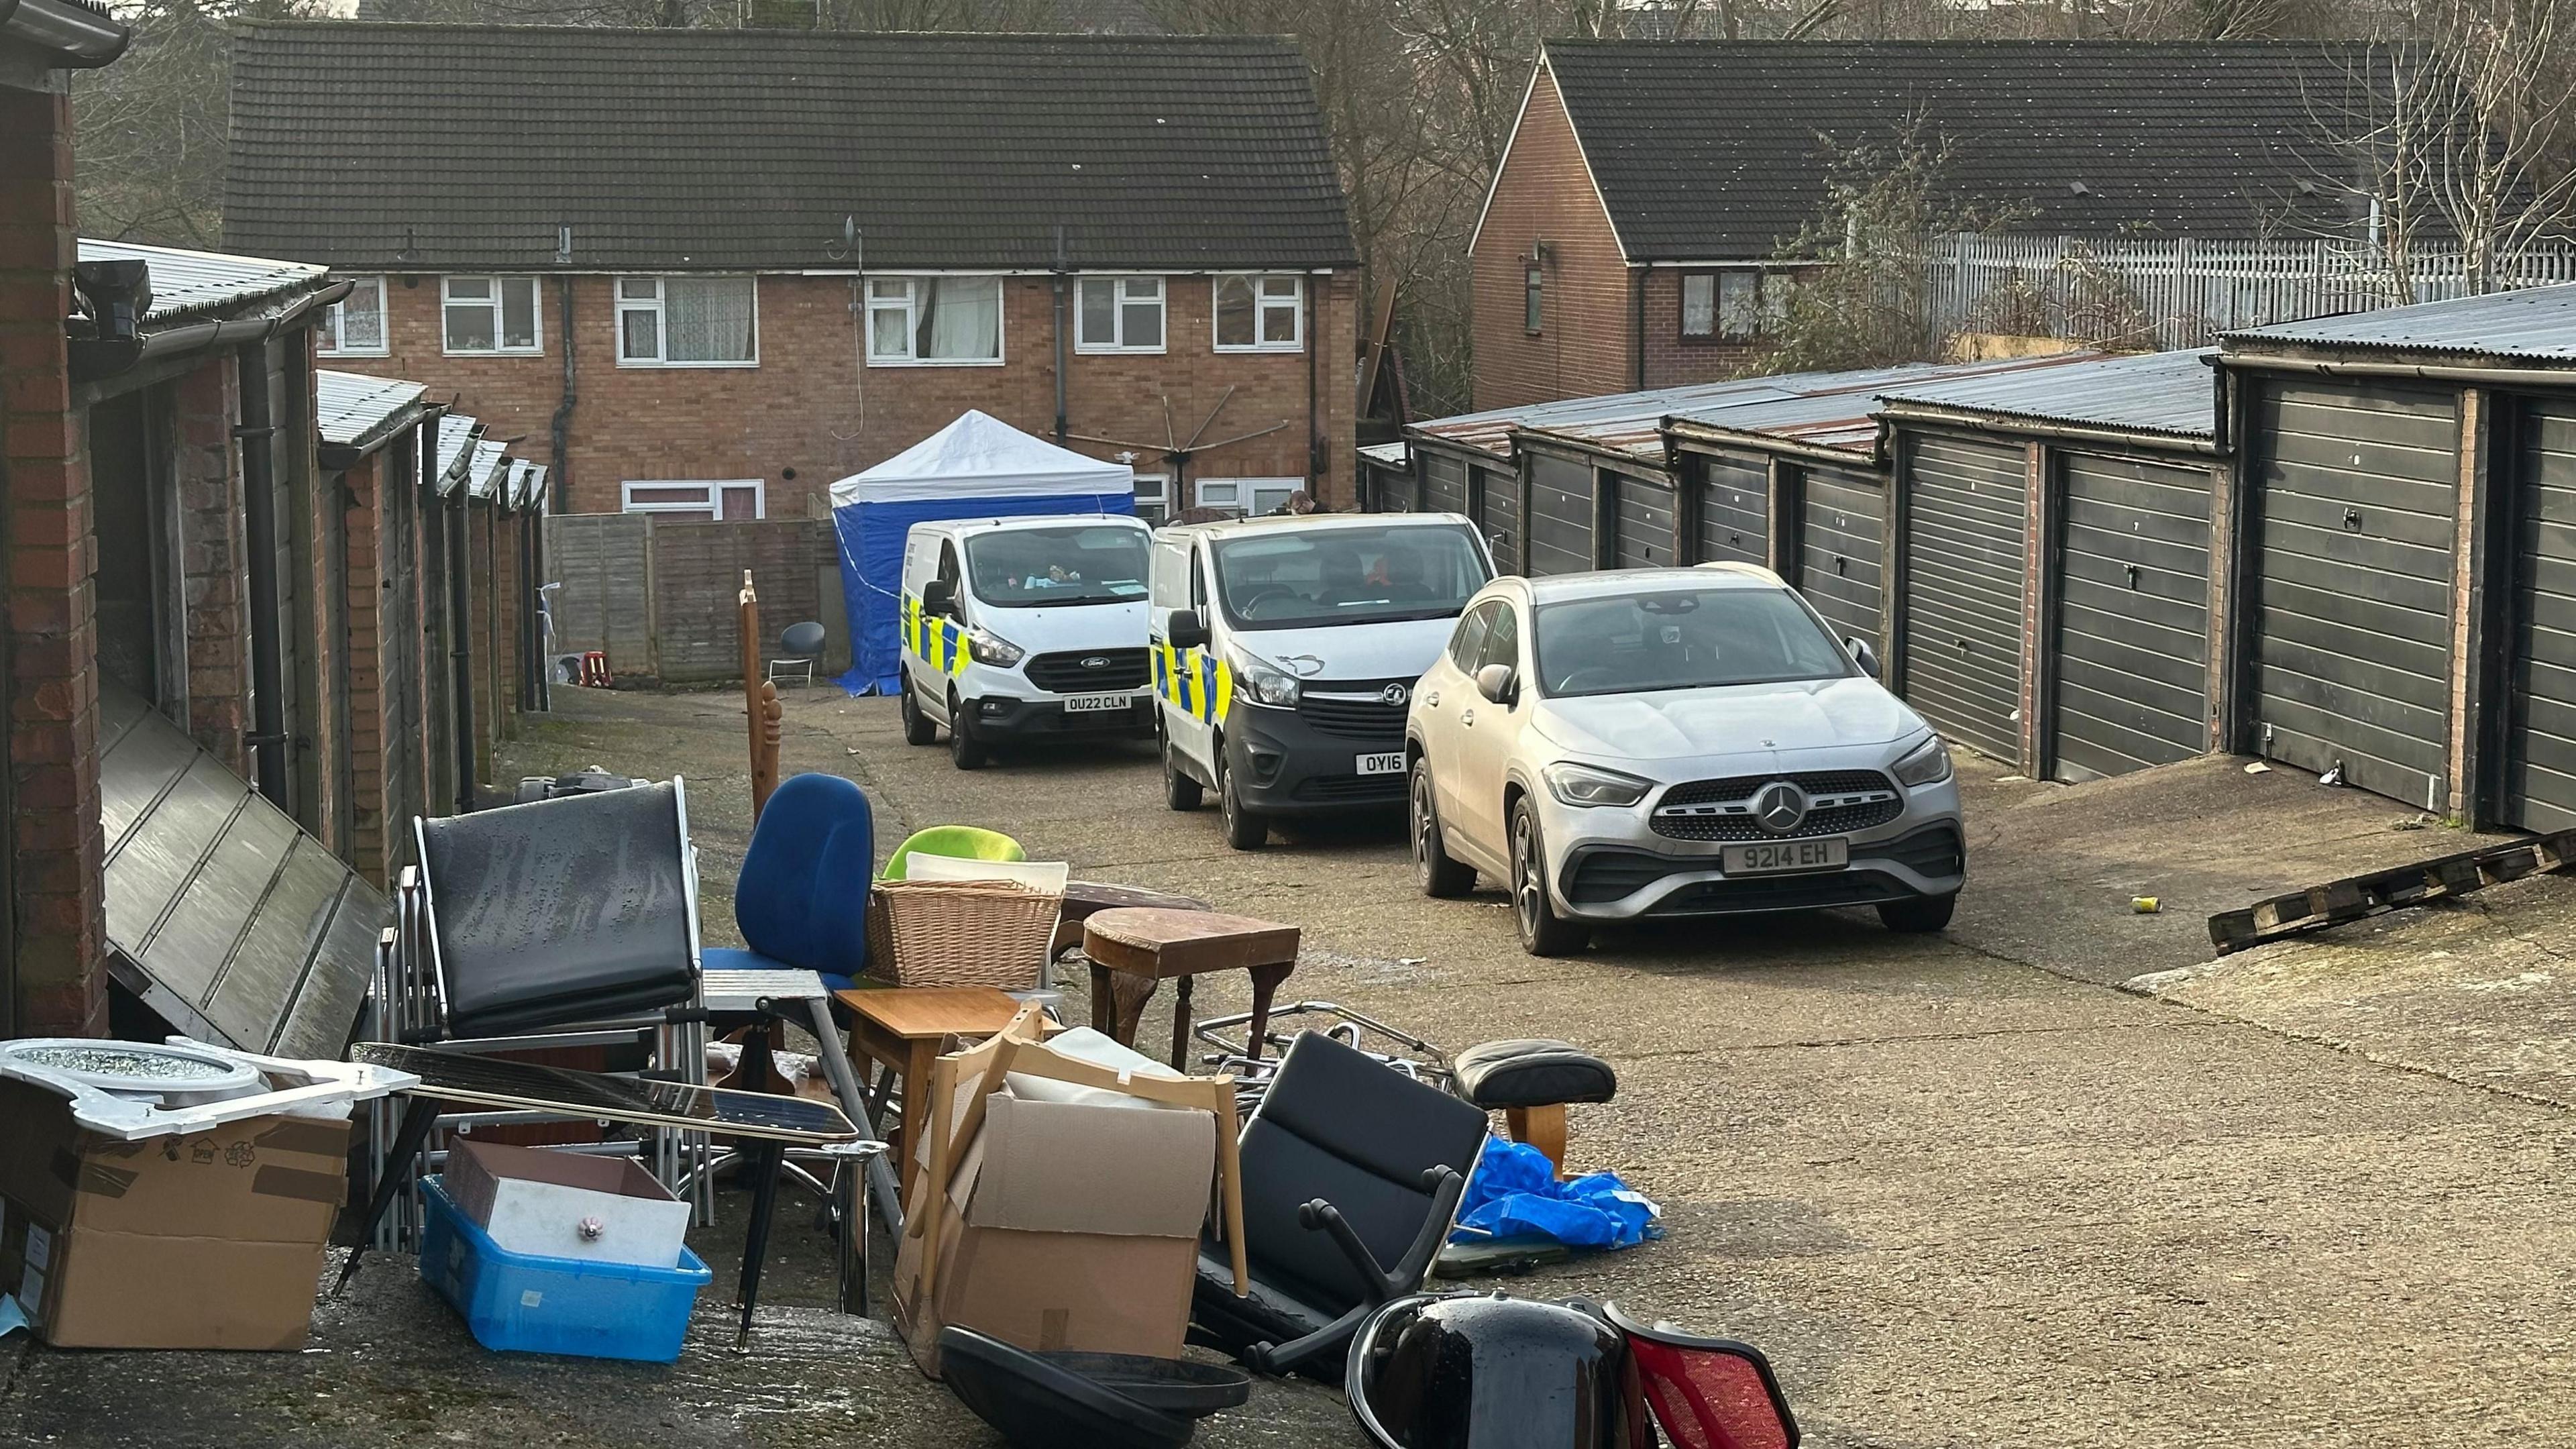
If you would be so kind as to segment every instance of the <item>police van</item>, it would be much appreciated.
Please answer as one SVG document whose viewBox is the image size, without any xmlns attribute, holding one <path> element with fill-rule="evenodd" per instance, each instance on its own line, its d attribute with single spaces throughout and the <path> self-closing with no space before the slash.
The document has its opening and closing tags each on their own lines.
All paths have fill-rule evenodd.
<svg viewBox="0 0 2576 1449">
<path fill-rule="evenodd" d="M 901 715 L 907 743 L 928 746 L 944 727 L 958 769 L 980 768 L 997 743 L 1076 736 L 1151 737 L 1154 727 L 1147 644 L 1149 527 L 1132 516 L 1057 516 L 918 522 L 907 533 L 901 582 Z"/>
<path fill-rule="evenodd" d="M 1207 790 L 1217 794 L 1228 845 L 1247 851 L 1265 844 L 1272 819 L 1401 804 L 1405 797 L 1404 731 L 1412 687 L 1442 650 L 1466 601 L 1493 575 L 1490 557 L 1472 522 L 1457 514 L 1325 514 L 1248 519 L 1163 528 L 1154 535 L 1151 572 L 1151 649 L 1167 805 L 1176 812 L 1196 809 Z"/>
</svg>

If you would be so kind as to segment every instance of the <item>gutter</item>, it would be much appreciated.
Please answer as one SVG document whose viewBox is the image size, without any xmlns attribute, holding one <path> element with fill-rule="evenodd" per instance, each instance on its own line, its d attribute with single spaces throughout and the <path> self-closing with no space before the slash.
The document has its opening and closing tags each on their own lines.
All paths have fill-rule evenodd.
<svg viewBox="0 0 2576 1449">
<path fill-rule="evenodd" d="M 1713 446 L 1737 447 L 1878 470 L 1887 468 L 1884 425 L 1869 450 L 1838 447 L 1786 438 L 1772 434 L 1722 429 L 1680 418 L 1666 418 L 1662 426 L 1666 436 L 1678 442 L 1690 442 Z"/>
<path fill-rule="evenodd" d="M 447 404 L 428 401 L 425 397 L 406 404 L 348 443 L 323 442 L 317 445 L 317 461 L 323 469 L 345 472 L 420 422 L 444 412 Z"/>
<path fill-rule="evenodd" d="M 131 43 L 132 29 L 86 7 L 61 0 L 0 0 L 0 33 L 49 53 L 48 69 L 93 69 L 105 66 L 123 54 Z"/>
<path fill-rule="evenodd" d="M 69 340 L 71 377 L 75 383 L 90 383 L 114 377 L 150 362 L 165 362 L 199 353 L 263 343 L 316 308 L 341 301 L 354 287 L 354 279 L 334 283 L 304 295 L 281 311 L 264 317 L 197 322 L 149 333 L 127 342 L 76 338 Z M 14 0 L 0 0 L 2 6 Z"/>
<path fill-rule="evenodd" d="M 2044 439 L 2166 451 L 2185 451 L 2207 456 L 2222 456 L 2224 451 L 2214 438 L 2201 438 L 2187 435 L 2131 432 L 2109 427 L 2027 420 L 2007 415 L 1950 410 L 1928 405 L 1908 405 L 1892 402 L 1883 404 L 1877 415 L 1884 420 L 1934 424 L 1985 432 L 2001 432 Z"/>
<path fill-rule="evenodd" d="M 2335 378 L 2372 378 L 2413 380 L 2513 387 L 2576 388 L 2576 366 L 2553 368 L 2523 368 L 2456 365 L 2327 361 L 2286 357 L 2249 356 L 2220 353 L 2216 365 L 2222 369 L 2256 370 Z"/>
</svg>

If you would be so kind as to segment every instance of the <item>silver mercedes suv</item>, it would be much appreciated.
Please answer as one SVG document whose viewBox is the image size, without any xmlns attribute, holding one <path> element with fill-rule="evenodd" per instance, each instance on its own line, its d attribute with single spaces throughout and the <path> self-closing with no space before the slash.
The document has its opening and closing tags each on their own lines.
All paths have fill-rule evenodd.
<svg viewBox="0 0 2576 1449">
<path fill-rule="evenodd" d="M 1916 714 L 1876 681 L 1876 657 L 1862 640 L 1837 641 L 1821 617 L 1774 573 L 1746 564 L 1497 579 L 1471 598 L 1445 652 L 1415 688 L 1407 725 L 1411 838 L 1420 887 L 1435 898 L 1465 895 L 1480 871 L 1509 883 L 1523 948 L 1541 956 L 1581 950 L 1595 922 L 1868 905 L 1895 931 L 1936 931 L 1948 924 L 1966 869 L 1956 781 L 1946 745 Z"/>
</svg>

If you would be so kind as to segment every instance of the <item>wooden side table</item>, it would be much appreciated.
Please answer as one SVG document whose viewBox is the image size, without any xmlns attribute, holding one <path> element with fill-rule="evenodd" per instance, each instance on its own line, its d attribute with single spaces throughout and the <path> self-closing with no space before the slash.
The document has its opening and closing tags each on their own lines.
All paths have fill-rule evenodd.
<svg viewBox="0 0 2576 1449">
<path fill-rule="evenodd" d="M 1247 971 L 1252 984 L 1251 1054 L 1258 1057 L 1276 989 L 1292 972 L 1302 932 L 1295 926 L 1213 912 L 1138 907 L 1109 909 L 1090 916 L 1084 923 L 1084 950 L 1091 963 L 1092 1026 L 1131 1048 L 1144 1008 L 1162 979 L 1176 981 L 1171 1066 L 1187 1069 L 1192 977 L 1209 971 Z"/>
<path fill-rule="evenodd" d="M 911 1211 L 918 1145 L 930 1124 L 932 1066 L 950 1037 L 981 1039 L 1002 1031 L 1017 1014 L 1021 1003 L 1004 991 L 991 987 L 925 988 L 888 988 L 840 990 L 834 997 L 853 1014 L 848 1046 L 852 1065 L 864 1084 L 869 1060 L 880 1063 L 900 1076 L 904 1082 L 897 1177 L 906 1210 Z"/>
<path fill-rule="evenodd" d="M 1152 907 L 1199 912 L 1209 911 L 1208 903 L 1191 897 L 1144 888 L 1096 882 L 1068 881 L 1064 892 L 1058 927 L 1050 949 L 1051 959 L 1060 959 L 1067 951 L 1083 944 L 1083 924 L 1090 916 L 1111 909 Z"/>
</svg>

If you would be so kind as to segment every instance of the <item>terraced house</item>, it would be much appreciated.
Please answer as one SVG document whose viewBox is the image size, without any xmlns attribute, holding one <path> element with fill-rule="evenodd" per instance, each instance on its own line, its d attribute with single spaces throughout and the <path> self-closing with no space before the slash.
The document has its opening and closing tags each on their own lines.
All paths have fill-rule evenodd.
<svg viewBox="0 0 2576 1449">
<path fill-rule="evenodd" d="M 973 407 L 1089 454 L 1133 462 L 1146 508 L 1263 510 L 1301 488 L 1346 506 L 1353 495 L 1351 374 L 1358 279 L 1345 208 L 1304 61 L 1286 40 L 1237 37 L 898 35 L 289 22 L 247 28 L 237 46 L 225 234 L 233 248 L 324 261 L 355 284 L 321 342 L 328 367 L 416 379 L 553 465 L 558 511 L 648 511 L 719 518 L 805 516 L 835 479 L 892 455 Z"/>
</svg>

